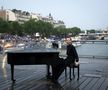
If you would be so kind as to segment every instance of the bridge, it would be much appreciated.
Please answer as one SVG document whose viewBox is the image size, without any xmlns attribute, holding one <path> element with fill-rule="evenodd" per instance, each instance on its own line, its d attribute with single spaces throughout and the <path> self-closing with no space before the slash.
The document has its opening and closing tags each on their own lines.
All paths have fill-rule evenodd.
<svg viewBox="0 0 108 90">
<path fill-rule="evenodd" d="M 87 33 L 89 34 L 84 33 L 80 33 L 79 36 L 81 36 L 83 38 L 88 38 L 89 37 L 93 39 L 97 39 L 104 40 L 104 38 L 108 36 L 108 33 Z"/>
</svg>

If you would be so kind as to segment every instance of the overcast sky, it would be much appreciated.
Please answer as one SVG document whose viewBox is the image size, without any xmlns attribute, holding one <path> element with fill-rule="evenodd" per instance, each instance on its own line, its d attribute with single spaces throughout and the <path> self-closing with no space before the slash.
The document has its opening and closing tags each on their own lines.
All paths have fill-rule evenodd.
<svg viewBox="0 0 108 90">
<path fill-rule="evenodd" d="M 40 13 L 43 16 L 48 16 L 50 12 L 51 13 L 54 19 L 57 20 L 63 20 L 67 28 L 68 27 L 76 27 L 74 26 L 81 28 L 82 30 L 89 29 L 103 29 L 107 27 L 108 27 L 108 0 L 0 0 L 0 7 L 3 6 L 5 10 L 6 9 L 16 9 L 24 11 L 32 12 L 36 13 Z"/>
</svg>

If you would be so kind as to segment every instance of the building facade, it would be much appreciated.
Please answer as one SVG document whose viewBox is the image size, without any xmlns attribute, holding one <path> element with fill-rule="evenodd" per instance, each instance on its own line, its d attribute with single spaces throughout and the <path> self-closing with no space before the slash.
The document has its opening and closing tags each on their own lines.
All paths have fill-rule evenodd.
<svg viewBox="0 0 108 90">
<path fill-rule="evenodd" d="M 0 18 L 4 19 L 2 20 L 11 21 L 18 21 L 19 23 L 23 23 L 31 19 L 35 19 L 36 21 L 41 20 L 45 22 L 49 22 L 50 23 L 55 27 L 59 27 L 60 26 L 65 27 L 65 25 L 63 21 L 59 20 L 58 21 L 53 19 L 52 14 L 51 16 L 51 12 L 47 17 L 44 17 L 40 14 L 32 13 L 28 13 L 30 12 L 15 9 L 11 10 L 7 9 L 6 10 L 2 8 L 0 10 Z"/>
</svg>

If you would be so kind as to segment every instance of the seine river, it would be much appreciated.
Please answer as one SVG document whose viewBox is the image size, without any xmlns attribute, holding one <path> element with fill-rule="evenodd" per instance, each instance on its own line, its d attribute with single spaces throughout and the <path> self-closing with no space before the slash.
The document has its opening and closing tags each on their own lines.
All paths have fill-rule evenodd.
<svg viewBox="0 0 108 90">
<path fill-rule="evenodd" d="M 87 43 L 83 44 L 80 46 L 76 47 L 76 49 L 78 53 L 79 56 L 82 57 L 93 57 L 104 58 L 108 58 L 108 43 L 106 44 L 107 43 L 98 42 L 96 43 L 92 44 L 94 43 Z M 108 40 L 108 37 L 104 38 Z M 66 53 L 65 51 L 64 54 Z"/>
<path fill-rule="evenodd" d="M 103 57 L 108 57 L 108 44 L 84 44 L 76 48 L 78 53 L 80 56 L 85 56 L 83 55 L 88 56 L 103 56 L 101 57 L 105 56 Z"/>
<path fill-rule="evenodd" d="M 79 55 L 80 56 L 85 56 L 83 55 L 88 56 L 95 56 L 104 57 L 108 57 L 108 42 L 107 44 L 105 43 L 101 43 L 97 42 L 99 43 L 93 43 L 95 44 L 91 43 L 83 44 L 81 46 L 77 47 L 76 48 Z M 104 38 L 107 40 L 108 40 L 108 37 Z"/>
</svg>

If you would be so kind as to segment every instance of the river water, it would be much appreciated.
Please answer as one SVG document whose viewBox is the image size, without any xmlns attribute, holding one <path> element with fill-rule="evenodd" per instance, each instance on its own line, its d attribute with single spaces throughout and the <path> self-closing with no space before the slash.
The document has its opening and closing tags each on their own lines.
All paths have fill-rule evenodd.
<svg viewBox="0 0 108 90">
<path fill-rule="evenodd" d="M 97 42 L 99 43 L 93 43 L 95 44 L 91 43 L 83 44 L 80 46 L 76 48 L 79 55 L 82 56 L 80 55 L 84 55 L 87 56 L 85 55 L 89 56 L 93 56 L 104 57 L 108 57 L 108 42 L 107 45 L 104 41 L 104 43 L 99 42 L 101 43 Z M 105 40 L 108 40 L 108 37 L 106 37 Z"/>
<path fill-rule="evenodd" d="M 99 43 L 101 44 L 82 44 L 81 46 L 77 47 L 76 48 L 79 55 L 80 56 L 85 56 L 83 55 L 88 56 L 95 56 L 104 57 L 108 57 L 108 44 L 103 44 Z"/>
<path fill-rule="evenodd" d="M 76 47 L 77 52 L 80 58 L 81 57 L 93 57 L 104 58 L 108 58 L 108 42 L 106 45 L 106 42 L 98 42 L 94 43 L 90 42 L 92 43 L 87 43 L 83 44 L 80 46 Z M 66 51 L 64 50 L 60 52 L 65 55 L 66 53 Z M 108 37 L 104 38 L 107 40 L 108 40 Z"/>
</svg>

